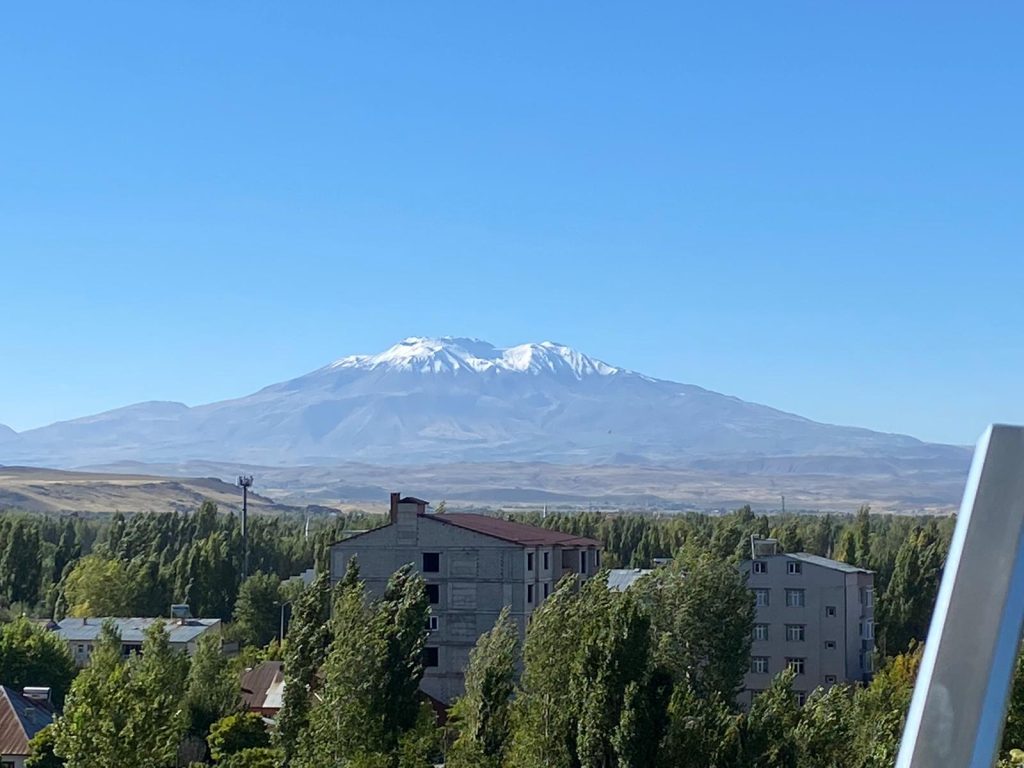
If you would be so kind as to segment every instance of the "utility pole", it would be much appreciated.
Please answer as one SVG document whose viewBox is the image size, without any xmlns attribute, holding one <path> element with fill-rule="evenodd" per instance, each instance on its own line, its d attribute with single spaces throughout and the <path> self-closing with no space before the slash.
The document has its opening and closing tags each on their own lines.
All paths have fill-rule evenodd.
<svg viewBox="0 0 1024 768">
<path fill-rule="evenodd" d="M 785 497 L 783 494 L 781 497 L 781 510 L 782 514 L 785 514 L 786 509 L 785 508 Z"/>
<path fill-rule="evenodd" d="M 247 499 L 248 489 L 253 485 L 253 477 L 250 475 L 239 475 L 237 483 L 243 490 L 242 527 L 243 549 L 244 549 L 243 558 L 242 579 L 243 581 L 247 578 L 249 569 L 249 546 L 248 533 L 247 510 Z"/>
</svg>

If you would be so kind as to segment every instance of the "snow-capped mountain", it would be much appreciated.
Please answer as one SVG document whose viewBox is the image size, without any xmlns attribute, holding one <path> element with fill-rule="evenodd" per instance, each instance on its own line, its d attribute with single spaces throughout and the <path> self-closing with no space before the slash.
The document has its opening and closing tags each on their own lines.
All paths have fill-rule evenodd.
<svg viewBox="0 0 1024 768">
<path fill-rule="evenodd" d="M 426 373 L 442 373 L 504 371 L 519 373 L 569 375 L 577 379 L 592 375 L 613 375 L 623 371 L 561 344 L 550 342 L 524 344 L 501 350 L 488 343 L 477 339 L 445 337 L 439 339 L 411 337 L 376 355 L 360 355 L 345 357 L 327 366 L 328 370 L 347 368 L 367 370 L 385 369 Z"/>
<path fill-rule="evenodd" d="M 813 458 L 822 472 L 833 462 L 845 472 L 858 465 L 876 471 L 887 468 L 963 468 L 969 456 L 964 449 L 923 443 L 913 438 L 824 424 L 691 385 L 659 380 L 607 364 L 564 345 L 546 342 L 500 348 L 476 339 L 412 337 L 379 354 L 348 356 L 303 376 L 267 387 L 246 397 L 194 407 L 165 402 L 149 402 L 25 432 L 0 440 L 0 464 L 24 463 L 72 466 L 130 461 L 161 462 L 195 460 L 237 461 L 274 465 L 325 464 L 344 460 L 386 464 L 467 461 L 537 460 L 574 463 L 671 462 L 681 465 L 717 464 Z"/>
</svg>

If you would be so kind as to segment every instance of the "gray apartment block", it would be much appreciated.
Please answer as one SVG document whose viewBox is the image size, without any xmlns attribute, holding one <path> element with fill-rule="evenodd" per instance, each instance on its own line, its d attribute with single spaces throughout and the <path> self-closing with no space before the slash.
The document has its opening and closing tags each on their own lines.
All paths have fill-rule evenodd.
<svg viewBox="0 0 1024 768">
<path fill-rule="evenodd" d="M 356 555 L 362 579 L 371 595 L 381 596 L 391 573 L 411 562 L 426 580 L 431 606 L 428 628 L 430 633 L 425 656 L 426 671 L 421 686 L 425 693 L 447 704 L 464 691 L 463 675 L 470 652 L 479 636 L 491 628 L 503 607 L 508 605 L 523 637 L 528 617 L 549 595 L 559 580 L 569 572 L 586 580 L 600 568 L 600 541 L 486 516 L 460 513 L 429 514 L 427 501 L 392 493 L 389 525 L 336 542 L 331 549 L 331 582 L 343 579 L 350 558 Z"/>
<path fill-rule="evenodd" d="M 756 621 L 751 649 L 751 664 L 740 699 L 741 705 L 748 706 L 755 695 L 769 686 L 773 677 L 789 666 L 797 673 L 793 686 L 800 702 L 817 687 L 827 688 L 838 683 L 865 682 L 871 678 L 874 649 L 874 614 L 873 573 L 838 561 L 804 553 L 780 553 L 774 540 L 756 540 L 752 540 L 752 558 L 741 563 L 741 570 L 746 574 L 748 587 L 755 593 L 757 605 Z"/>
</svg>

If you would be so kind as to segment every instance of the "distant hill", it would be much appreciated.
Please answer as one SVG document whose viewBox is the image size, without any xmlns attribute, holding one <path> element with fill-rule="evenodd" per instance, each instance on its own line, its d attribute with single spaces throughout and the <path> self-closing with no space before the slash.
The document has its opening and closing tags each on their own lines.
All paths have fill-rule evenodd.
<svg viewBox="0 0 1024 768">
<path fill-rule="evenodd" d="M 931 444 L 906 436 L 822 423 L 687 384 L 662 380 L 614 366 L 558 343 L 533 343 L 502 349 L 477 339 L 449 338 L 410 338 L 379 354 L 348 356 L 310 373 L 241 398 L 193 407 L 173 402 L 145 402 L 0 438 L 0 462 L 69 467 L 136 461 L 170 463 L 200 460 L 281 466 L 332 465 L 350 461 L 389 465 L 467 462 L 537 461 L 578 464 L 657 464 L 721 472 L 806 472 L 854 476 L 939 470 L 961 478 L 969 464 L 969 451 L 961 447 Z"/>
<path fill-rule="evenodd" d="M 216 478 L 176 478 L 137 474 L 117 474 L 74 472 L 26 467 L 0 466 L 0 508 L 15 508 L 41 512 L 76 512 L 83 513 L 195 511 L 205 498 L 216 502 L 222 511 L 241 510 L 241 489 Z M 301 507 L 279 504 L 259 494 L 249 494 L 249 508 L 252 513 L 274 512 L 301 512 Z"/>
</svg>

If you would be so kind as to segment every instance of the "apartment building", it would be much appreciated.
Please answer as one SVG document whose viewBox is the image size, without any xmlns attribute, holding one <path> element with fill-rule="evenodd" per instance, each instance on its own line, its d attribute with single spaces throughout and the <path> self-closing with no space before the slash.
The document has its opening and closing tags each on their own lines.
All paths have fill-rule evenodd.
<svg viewBox="0 0 1024 768">
<path fill-rule="evenodd" d="M 873 572 L 837 561 L 805 553 L 781 553 L 775 540 L 752 538 L 751 558 L 742 562 L 740 568 L 746 574 L 748 587 L 755 593 L 756 616 L 751 649 L 751 664 L 740 699 L 741 705 L 748 706 L 755 696 L 769 686 L 773 677 L 787 667 L 796 673 L 793 687 L 800 704 L 817 687 L 827 688 L 838 683 L 865 682 L 871 678 L 874 649 L 874 615 Z"/>
<path fill-rule="evenodd" d="M 600 569 L 600 541 L 483 515 L 456 513 L 430 514 L 427 500 L 391 494 L 389 524 L 345 539 L 332 545 L 330 562 L 332 583 L 342 580 L 351 557 L 357 556 L 361 577 L 371 595 L 381 595 L 392 572 L 411 562 L 425 578 L 430 603 L 429 638 L 424 658 L 426 668 L 421 687 L 426 694 L 447 705 L 464 691 L 464 672 L 470 652 L 479 636 L 491 628 L 503 607 L 507 605 L 523 636 L 529 615 L 548 597 L 560 579 L 568 572 L 586 580 Z"/>
</svg>

